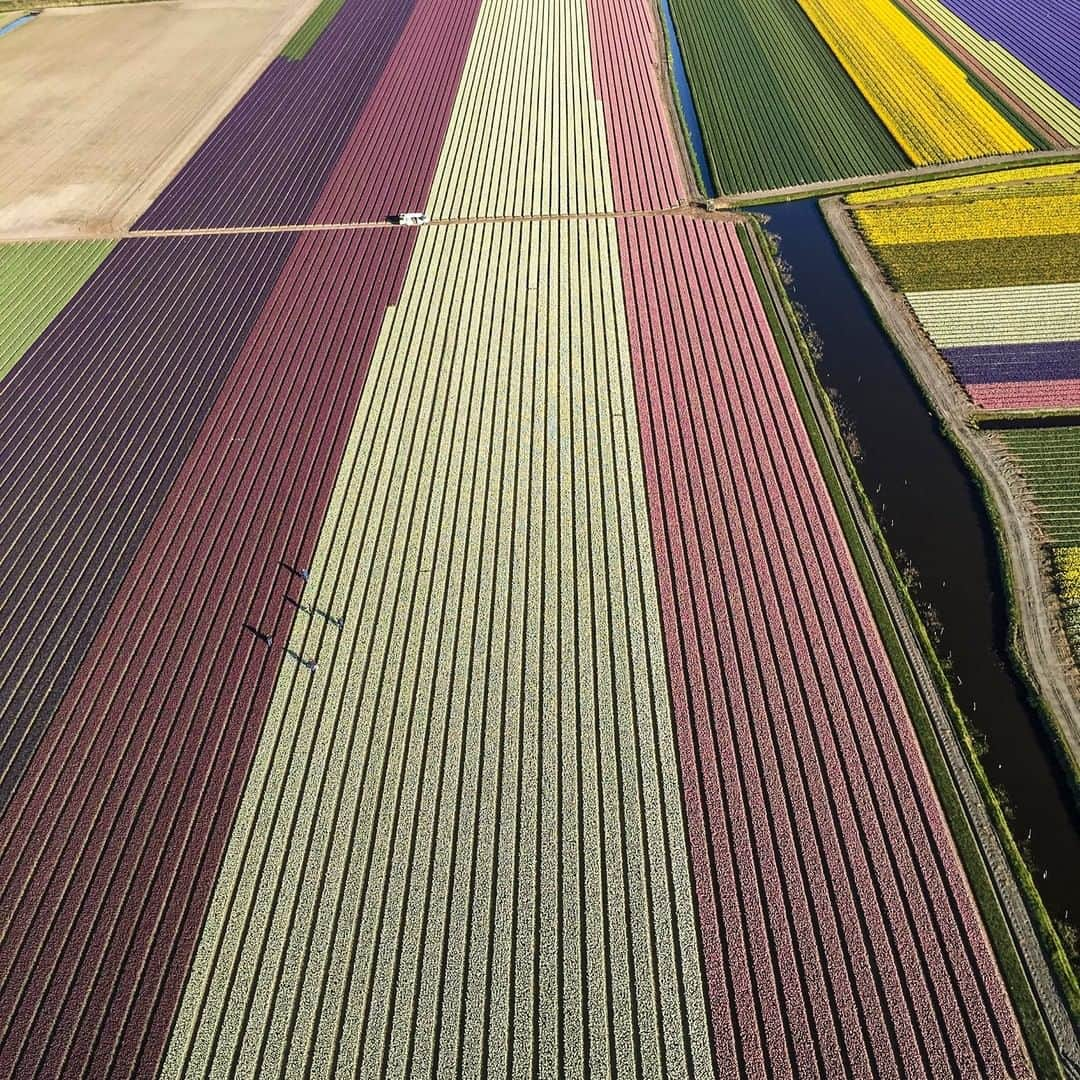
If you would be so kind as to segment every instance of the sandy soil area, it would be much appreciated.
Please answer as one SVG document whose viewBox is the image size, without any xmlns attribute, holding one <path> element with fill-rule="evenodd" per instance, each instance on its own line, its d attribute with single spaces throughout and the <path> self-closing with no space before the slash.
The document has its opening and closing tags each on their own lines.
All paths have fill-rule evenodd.
<svg viewBox="0 0 1080 1080">
<path fill-rule="evenodd" d="M 58 233 L 115 231 L 131 223 L 253 81 L 314 6 L 315 0 L 164 0 L 159 3 L 52 9 L 0 40 L 0 144 L 4 149 L 0 175 L 0 237 L 41 236 Z"/>
</svg>

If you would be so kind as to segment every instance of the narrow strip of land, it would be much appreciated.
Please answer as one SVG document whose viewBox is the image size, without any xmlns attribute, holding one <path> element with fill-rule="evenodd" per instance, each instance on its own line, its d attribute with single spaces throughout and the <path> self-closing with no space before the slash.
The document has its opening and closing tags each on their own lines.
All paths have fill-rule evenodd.
<svg viewBox="0 0 1080 1080">
<path fill-rule="evenodd" d="M 50 241 L 151 239 L 208 236 L 347 231 L 403 227 L 391 219 L 380 220 L 276 224 L 260 225 L 159 229 L 80 231 L 67 234 L 50 233 L 46 235 L 0 235 L 0 243 L 17 243 Z M 571 213 L 506 215 L 432 218 L 421 227 L 572 221 L 607 220 L 661 216 L 684 216 L 707 217 L 713 220 L 738 220 L 741 214 L 719 207 L 713 208 L 691 203 L 650 209 L 599 211 Z"/>
</svg>

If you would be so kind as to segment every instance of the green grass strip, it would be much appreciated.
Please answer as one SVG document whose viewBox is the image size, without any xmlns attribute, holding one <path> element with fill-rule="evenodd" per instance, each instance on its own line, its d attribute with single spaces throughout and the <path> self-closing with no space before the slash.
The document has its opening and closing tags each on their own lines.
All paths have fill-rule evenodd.
<svg viewBox="0 0 1080 1080">
<path fill-rule="evenodd" d="M 0 379 L 6 375 L 89 277 L 113 247 L 113 241 L 74 241 L 0 244 Z"/>
<path fill-rule="evenodd" d="M 344 4 L 345 0 L 322 0 L 283 48 L 281 55 L 287 59 L 297 61 L 304 58 Z"/>
<path fill-rule="evenodd" d="M 906 703 L 947 820 L 985 924 L 1038 1075 L 1043 1078 L 1063 1077 L 1056 1051 L 1047 1030 L 954 781 L 855 524 L 798 369 L 749 242 L 741 225 L 740 236 L 779 350 L 846 539 Z M 818 378 L 810 352 L 775 265 L 769 266 L 798 339 L 805 366 L 835 436 L 846 468 L 887 569 L 924 653 L 986 806 L 1070 1009 L 1076 1008 L 1077 981 L 985 770 L 965 719 L 956 702 L 937 654 L 889 547 L 842 438 L 830 398 Z M 764 250 L 770 249 L 762 229 L 754 223 Z"/>
</svg>

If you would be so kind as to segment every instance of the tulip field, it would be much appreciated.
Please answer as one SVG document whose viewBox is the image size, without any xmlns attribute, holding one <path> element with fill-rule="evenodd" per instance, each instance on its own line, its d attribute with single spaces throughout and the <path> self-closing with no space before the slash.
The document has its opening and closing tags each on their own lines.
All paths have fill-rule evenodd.
<svg viewBox="0 0 1080 1080">
<path fill-rule="evenodd" d="M 907 158 L 852 83 L 794 0 L 672 0 L 672 9 L 713 175 L 722 192 L 752 191 L 905 168 Z"/>
<path fill-rule="evenodd" d="M 650 0 L 308 0 L 205 135 L 121 229 L 76 222 L 68 233 L 0 246 L 0 1077 L 794 1077 L 1026 1080 L 1036 1075 L 1029 986 L 1018 987 L 1000 912 L 950 825 L 957 795 L 924 756 L 925 706 L 874 615 L 882 601 L 846 507 L 832 502 L 837 473 L 787 347 L 781 305 L 762 292 L 750 217 L 700 200 L 672 98 L 660 13 Z M 1024 148 L 1024 140 L 927 37 L 869 1 L 857 20 L 823 0 L 672 0 L 711 167 L 726 190 L 750 191 Z M 1080 234 L 1073 165 L 1016 170 L 1011 190 L 913 185 L 851 199 L 866 235 L 968 386 L 1061 386 L 1080 361 L 1080 274 L 1052 242 Z M 970 282 L 952 264 L 1000 244 L 999 280 Z M 903 80 L 883 78 L 886 48 L 909 57 Z M 1049 478 L 1044 505 L 1063 522 L 1068 508 Z"/>
<path fill-rule="evenodd" d="M 1067 49 L 1069 40 L 1064 20 L 1073 18 L 1073 42 L 1080 33 L 1080 21 L 1061 4 L 1040 4 L 1041 12 L 1029 9 L 1024 18 L 1017 17 L 1013 5 L 1000 4 L 997 18 L 987 18 L 993 6 L 987 3 L 947 4 L 941 0 L 911 0 L 912 4 L 943 34 L 952 51 L 970 56 L 1034 112 L 1052 131 L 1061 145 L 1077 145 L 1080 141 L 1080 81 L 1073 77 L 1055 78 L 1055 64 L 1048 62 L 1047 50 Z M 1011 28 L 1014 36 L 1002 36 L 1002 28 Z M 975 16 L 981 6 L 982 17 Z M 1045 21 L 1039 26 L 1040 15 Z"/>
<path fill-rule="evenodd" d="M 997 410 L 1063 409 L 1080 406 L 1080 166 L 1070 163 L 899 187 L 848 197 L 859 228 L 895 287 L 903 291 L 914 313 L 977 408 Z"/>
</svg>

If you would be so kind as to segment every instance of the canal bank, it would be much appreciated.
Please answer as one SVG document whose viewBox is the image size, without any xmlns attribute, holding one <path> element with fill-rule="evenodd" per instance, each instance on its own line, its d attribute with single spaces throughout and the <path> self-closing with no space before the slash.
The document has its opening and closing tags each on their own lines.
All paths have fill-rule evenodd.
<svg viewBox="0 0 1080 1080">
<path fill-rule="evenodd" d="M 1051 913 L 1058 918 L 1080 914 L 1080 824 L 1068 784 L 1038 713 L 1028 700 L 1027 688 L 1012 667 L 1008 646 L 1008 613 L 995 537 L 979 491 L 939 424 L 843 260 L 814 200 L 762 207 L 769 218 L 768 231 L 779 237 L 781 254 L 792 275 L 788 291 L 820 338 L 818 373 L 833 396 L 847 434 L 859 449 L 858 471 L 892 551 L 917 577 L 919 599 L 936 613 L 939 651 L 949 665 L 955 698 L 974 729 L 986 739 L 985 768 L 1011 808 L 1014 834 L 1029 850 L 1039 887 Z"/>
</svg>

